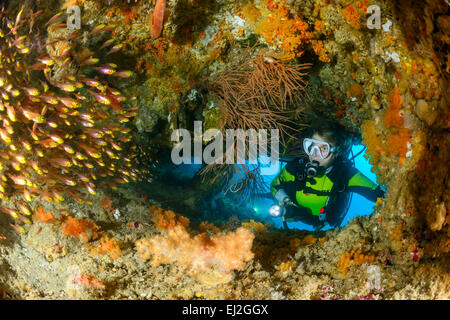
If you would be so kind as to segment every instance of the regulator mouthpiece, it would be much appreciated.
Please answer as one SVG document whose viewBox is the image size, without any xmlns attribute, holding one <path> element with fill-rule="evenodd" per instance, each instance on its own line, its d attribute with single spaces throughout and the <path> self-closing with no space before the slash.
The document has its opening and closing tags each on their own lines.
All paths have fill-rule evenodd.
<svg viewBox="0 0 450 320">
<path fill-rule="evenodd" d="M 312 161 L 308 163 L 307 163 L 305 167 L 305 171 L 307 176 L 310 178 L 316 177 L 318 174 L 320 169 L 319 167 L 319 163 L 316 161 Z"/>
</svg>

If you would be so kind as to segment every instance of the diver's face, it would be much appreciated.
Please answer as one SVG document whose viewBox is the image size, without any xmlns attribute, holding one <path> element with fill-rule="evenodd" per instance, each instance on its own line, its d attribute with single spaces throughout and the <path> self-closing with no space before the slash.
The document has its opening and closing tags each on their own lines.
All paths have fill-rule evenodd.
<svg viewBox="0 0 450 320">
<path fill-rule="evenodd" d="M 309 160 L 312 161 L 316 161 L 320 164 L 319 165 L 325 168 L 327 168 L 332 165 L 336 157 L 336 153 L 334 152 L 330 152 L 327 158 L 323 159 L 316 153 L 312 154 L 314 155 L 309 155 Z M 311 138 L 323 141 L 324 141 L 329 143 L 331 148 L 334 147 L 334 143 L 333 143 L 316 133 Z"/>
</svg>

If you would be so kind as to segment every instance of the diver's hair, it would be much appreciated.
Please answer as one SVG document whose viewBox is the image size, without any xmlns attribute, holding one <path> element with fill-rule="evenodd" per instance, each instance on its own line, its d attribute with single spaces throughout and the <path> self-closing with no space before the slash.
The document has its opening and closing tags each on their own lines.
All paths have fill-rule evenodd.
<svg viewBox="0 0 450 320">
<path fill-rule="evenodd" d="M 311 137 L 312 135 L 317 134 L 323 137 L 333 145 L 338 147 L 339 154 L 343 156 L 345 152 L 349 149 L 352 144 L 352 140 L 351 135 L 341 124 L 335 121 L 329 119 L 323 118 L 313 120 L 307 132 L 307 136 Z"/>
</svg>

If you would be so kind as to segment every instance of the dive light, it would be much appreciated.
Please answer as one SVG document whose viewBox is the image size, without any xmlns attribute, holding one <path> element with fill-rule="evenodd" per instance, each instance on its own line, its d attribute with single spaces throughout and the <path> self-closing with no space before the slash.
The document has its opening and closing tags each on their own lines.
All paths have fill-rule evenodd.
<svg viewBox="0 0 450 320">
<path fill-rule="evenodd" d="M 284 215 L 285 211 L 286 210 L 284 206 L 281 206 L 277 204 L 273 204 L 269 209 L 269 215 L 273 217 L 279 217 Z"/>
</svg>

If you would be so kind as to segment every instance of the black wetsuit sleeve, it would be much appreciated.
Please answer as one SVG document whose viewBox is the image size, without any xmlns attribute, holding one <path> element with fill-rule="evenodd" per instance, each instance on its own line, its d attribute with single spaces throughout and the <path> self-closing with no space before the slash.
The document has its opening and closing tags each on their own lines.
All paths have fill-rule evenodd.
<svg viewBox="0 0 450 320">
<path fill-rule="evenodd" d="M 363 196 L 367 199 L 371 201 L 376 202 L 378 198 L 384 198 L 385 194 L 383 190 L 377 184 L 373 182 L 367 177 L 362 174 L 359 170 L 352 167 L 350 177 L 347 188 L 348 191 L 357 193 Z"/>
<path fill-rule="evenodd" d="M 366 187 L 352 186 L 354 187 L 349 187 L 349 190 L 353 192 L 357 193 L 363 196 L 367 199 L 371 201 L 376 202 L 378 198 L 384 198 L 385 196 L 385 192 L 378 185 L 375 190 Z"/>
</svg>

